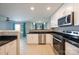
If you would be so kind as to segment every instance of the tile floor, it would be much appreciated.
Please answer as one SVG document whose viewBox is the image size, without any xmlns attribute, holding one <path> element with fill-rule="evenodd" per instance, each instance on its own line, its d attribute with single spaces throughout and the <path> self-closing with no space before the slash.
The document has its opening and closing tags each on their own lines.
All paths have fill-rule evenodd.
<svg viewBox="0 0 79 59">
<path fill-rule="evenodd" d="M 39 45 L 31 44 L 27 44 L 27 42 L 26 38 L 22 38 L 20 42 L 21 43 L 20 46 L 21 47 L 20 50 L 21 51 L 20 54 L 23 55 L 54 55 L 54 53 L 52 47 L 49 45 Z"/>
<path fill-rule="evenodd" d="M 54 55 L 54 53 L 50 45 L 37 45 L 29 44 L 28 46 L 27 44 L 27 49 L 25 54 L 30 55 Z"/>
</svg>

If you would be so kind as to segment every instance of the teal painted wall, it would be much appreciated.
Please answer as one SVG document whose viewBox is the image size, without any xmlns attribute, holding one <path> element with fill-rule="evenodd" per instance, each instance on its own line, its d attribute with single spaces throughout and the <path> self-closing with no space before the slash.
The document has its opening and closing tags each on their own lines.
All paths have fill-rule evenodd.
<svg viewBox="0 0 79 59">
<path fill-rule="evenodd" d="M 14 29 L 13 25 L 14 27 L 14 22 L 0 22 L 0 30 L 13 30 Z"/>
</svg>

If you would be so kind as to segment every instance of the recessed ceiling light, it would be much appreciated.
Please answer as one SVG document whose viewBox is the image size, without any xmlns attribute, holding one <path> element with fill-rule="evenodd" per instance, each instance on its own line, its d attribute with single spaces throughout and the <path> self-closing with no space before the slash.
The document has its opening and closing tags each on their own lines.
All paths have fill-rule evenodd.
<svg viewBox="0 0 79 59">
<path fill-rule="evenodd" d="M 52 7 L 47 7 L 47 10 L 50 10 L 51 8 Z"/>
<path fill-rule="evenodd" d="M 33 11 L 35 8 L 33 7 L 29 8 Z"/>
</svg>

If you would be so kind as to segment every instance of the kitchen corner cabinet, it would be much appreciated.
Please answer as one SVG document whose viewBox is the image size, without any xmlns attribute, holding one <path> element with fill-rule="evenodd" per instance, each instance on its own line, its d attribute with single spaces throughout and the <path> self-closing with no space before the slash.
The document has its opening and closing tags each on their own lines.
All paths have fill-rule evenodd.
<svg viewBox="0 0 79 59">
<path fill-rule="evenodd" d="M 0 55 L 16 55 L 17 53 L 16 49 L 17 51 L 16 46 L 16 40 L 15 40 L 13 41 L 12 41 L 0 47 Z"/>
</svg>

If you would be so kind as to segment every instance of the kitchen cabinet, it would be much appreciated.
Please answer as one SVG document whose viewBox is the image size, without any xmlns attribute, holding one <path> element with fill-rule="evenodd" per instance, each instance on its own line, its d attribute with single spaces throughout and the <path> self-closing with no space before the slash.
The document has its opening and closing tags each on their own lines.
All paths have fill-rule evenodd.
<svg viewBox="0 0 79 59">
<path fill-rule="evenodd" d="M 79 55 L 79 48 L 67 42 L 65 44 L 65 54 L 68 55 Z"/>
<path fill-rule="evenodd" d="M 0 55 L 6 55 L 7 54 L 6 51 L 6 45 L 2 45 L 4 46 L 0 46 Z"/>
<path fill-rule="evenodd" d="M 0 55 L 19 55 L 20 53 L 20 39 L 19 41 L 20 37 L 20 33 L 18 31 L 10 30 L 5 31 L 7 30 L 1 30 L 0 33 Z"/>
<path fill-rule="evenodd" d="M 0 47 L 0 55 L 16 55 L 17 53 L 16 49 L 17 51 L 16 46 L 16 40 L 15 40 L 13 41 L 12 41 Z"/>
<path fill-rule="evenodd" d="M 9 55 L 16 55 L 17 54 L 16 51 L 17 53 L 16 48 L 16 40 L 15 40 L 7 44 L 6 45 L 6 53 Z"/>
<path fill-rule="evenodd" d="M 76 3 L 72 6 L 74 6 L 74 25 L 79 25 L 79 4 Z"/>
<path fill-rule="evenodd" d="M 27 34 L 27 43 L 30 44 L 42 44 L 40 43 L 48 44 L 52 45 L 52 40 L 53 38 L 51 34 Z"/>
<path fill-rule="evenodd" d="M 68 4 L 64 4 L 54 13 L 55 14 L 51 16 L 51 27 L 58 27 L 58 19 L 67 15 L 74 11 L 73 9 L 73 3 L 66 3 Z M 78 16 L 77 14 L 75 17 Z M 79 14 L 78 11 L 77 13 Z M 77 10 L 79 10 L 78 8 Z M 78 7 L 78 6 L 77 5 L 77 7 Z M 75 13 L 76 12 L 74 12 L 74 13 Z M 78 19 L 79 19 L 79 18 L 78 17 Z M 75 20 L 76 20 L 76 19 L 75 18 Z M 77 22 L 78 22 L 78 21 L 77 20 Z"/>
<path fill-rule="evenodd" d="M 30 44 L 38 44 L 38 34 L 27 34 L 27 43 Z"/>
<path fill-rule="evenodd" d="M 52 18 L 51 16 L 51 27 L 58 27 L 57 20 L 57 18 L 55 21 L 53 16 Z"/>
<path fill-rule="evenodd" d="M 46 34 L 46 44 L 54 45 L 53 44 L 53 35 L 50 34 Z"/>
</svg>

